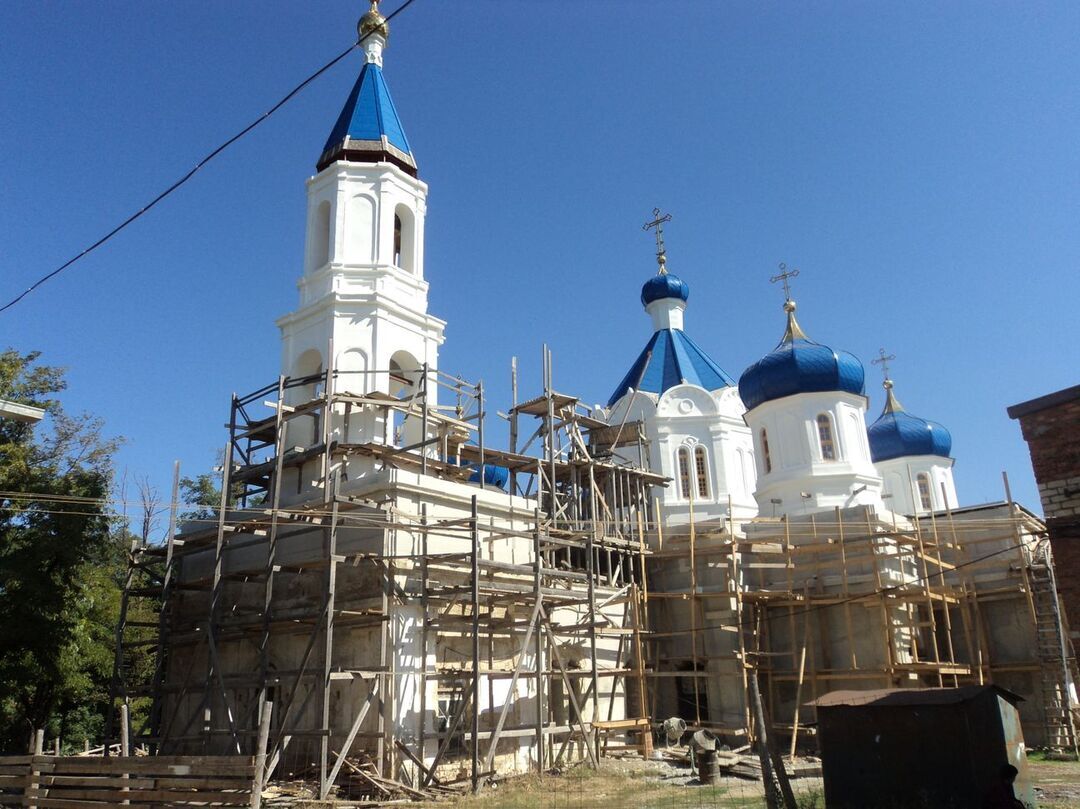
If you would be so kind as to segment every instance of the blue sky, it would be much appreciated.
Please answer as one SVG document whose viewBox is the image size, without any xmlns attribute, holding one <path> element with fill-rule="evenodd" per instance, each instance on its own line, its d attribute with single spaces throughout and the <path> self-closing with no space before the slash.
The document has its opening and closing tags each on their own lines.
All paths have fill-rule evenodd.
<svg viewBox="0 0 1080 809">
<path fill-rule="evenodd" d="M 691 286 L 686 331 L 733 377 L 774 346 L 783 331 L 782 292 L 767 282 L 780 260 L 803 271 L 794 286 L 802 325 L 813 339 L 854 352 L 866 363 L 871 417 L 883 406 L 879 374 L 869 362 L 881 345 L 893 353 L 897 395 L 910 411 L 942 422 L 953 431 L 958 491 L 964 504 L 1002 498 L 1001 470 L 1008 470 L 1017 500 L 1039 509 L 1026 448 L 1006 406 L 1080 382 L 1074 314 L 1080 295 L 1080 92 L 1080 5 L 1073 3 L 454 2 L 418 0 L 393 23 L 386 76 L 430 193 L 426 249 L 431 311 L 449 321 L 441 366 L 488 385 L 494 410 L 507 406 L 510 356 L 518 355 L 525 395 L 540 385 L 540 345 L 552 345 L 557 388 L 603 403 L 651 334 L 638 300 L 640 286 L 655 270 L 652 239 L 640 229 L 655 205 L 674 214 L 666 232 L 670 267 Z M 189 473 L 207 470 L 224 441 L 229 395 L 259 388 L 278 374 L 279 346 L 274 319 L 294 307 L 303 248 L 304 186 L 361 64 L 355 53 L 123 234 L 0 317 L 0 344 L 43 351 L 43 361 L 69 368 L 68 407 L 104 416 L 109 432 L 127 437 L 120 464 L 167 489 L 173 458 Z M 9 4 L 0 46 L 0 296 L 7 300 L 122 220 L 353 40 L 361 2 L 58 2 Z"/>
</svg>

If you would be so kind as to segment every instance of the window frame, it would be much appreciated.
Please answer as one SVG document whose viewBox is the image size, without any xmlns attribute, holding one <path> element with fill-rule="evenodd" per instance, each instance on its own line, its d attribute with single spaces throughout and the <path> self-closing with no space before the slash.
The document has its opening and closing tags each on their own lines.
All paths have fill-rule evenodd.
<svg viewBox="0 0 1080 809">
<path fill-rule="evenodd" d="M 839 458 L 837 450 L 836 431 L 833 420 L 828 412 L 821 412 L 815 418 L 815 423 L 821 460 L 829 463 L 837 461 Z"/>
<path fill-rule="evenodd" d="M 932 489 L 930 475 L 926 472 L 920 472 L 915 475 L 916 493 L 919 498 L 920 506 L 922 510 L 933 511 Z"/>
<path fill-rule="evenodd" d="M 679 482 L 680 494 L 683 499 L 690 499 L 692 495 L 690 490 L 691 480 L 690 473 L 691 469 L 689 448 L 685 445 L 679 447 L 676 452 L 676 471 Z"/>
<path fill-rule="evenodd" d="M 394 216 L 393 251 L 393 264 L 398 267 L 401 267 L 403 235 L 402 237 L 403 225 L 401 218 L 395 209 Z"/>
<path fill-rule="evenodd" d="M 698 498 L 702 500 L 708 500 L 710 497 L 710 490 L 708 468 L 708 454 L 706 449 L 703 445 L 699 444 L 693 450 L 696 488 Z"/>
<path fill-rule="evenodd" d="M 765 474 L 770 474 L 772 470 L 772 463 L 768 437 L 766 428 L 762 427 L 760 431 L 760 440 L 762 448 L 762 457 Z"/>
</svg>

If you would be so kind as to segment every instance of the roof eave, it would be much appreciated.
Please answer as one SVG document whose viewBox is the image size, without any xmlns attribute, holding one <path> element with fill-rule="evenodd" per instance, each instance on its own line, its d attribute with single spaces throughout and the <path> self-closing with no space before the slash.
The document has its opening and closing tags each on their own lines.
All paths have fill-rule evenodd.
<svg viewBox="0 0 1080 809">
<path fill-rule="evenodd" d="M 417 176 L 417 165 L 411 153 L 403 151 L 389 142 L 385 135 L 379 140 L 360 140 L 347 137 L 336 145 L 324 151 L 315 168 L 320 171 L 337 161 L 368 163 L 391 162 L 412 176 Z"/>
</svg>

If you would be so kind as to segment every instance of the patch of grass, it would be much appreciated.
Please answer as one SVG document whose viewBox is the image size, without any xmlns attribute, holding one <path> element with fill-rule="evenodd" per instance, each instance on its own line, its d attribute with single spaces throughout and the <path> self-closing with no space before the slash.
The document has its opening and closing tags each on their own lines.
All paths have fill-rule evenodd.
<svg viewBox="0 0 1080 809">
<path fill-rule="evenodd" d="M 1029 762 L 1056 763 L 1077 764 L 1077 758 L 1059 753 L 1053 753 L 1042 750 L 1032 750 L 1027 752 L 1027 758 Z"/>
<path fill-rule="evenodd" d="M 824 796 L 819 790 L 812 790 L 800 795 L 796 794 L 796 800 L 798 805 L 798 809 L 825 809 L 825 803 Z"/>
</svg>

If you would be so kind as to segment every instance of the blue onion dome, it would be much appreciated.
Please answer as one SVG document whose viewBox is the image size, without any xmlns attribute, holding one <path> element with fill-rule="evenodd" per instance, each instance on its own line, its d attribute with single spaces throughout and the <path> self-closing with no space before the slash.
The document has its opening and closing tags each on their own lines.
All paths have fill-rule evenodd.
<svg viewBox="0 0 1080 809">
<path fill-rule="evenodd" d="M 641 301 L 644 306 L 661 299 L 679 299 L 685 302 L 688 300 L 689 290 L 688 285 L 677 276 L 663 270 L 658 274 L 652 277 L 643 286 L 641 292 Z"/>
<path fill-rule="evenodd" d="M 774 350 L 745 370 L 738 383 L 740 396 L 748 411 L 766 402 L 801 393 L 835 391 L 863 395 L 865 377 L 863 365 L 853 354 L 845 351 L 838 351 L 810 340 L 795 320 L 795 301 L 787 300 L 784 305 L 788 320 L 787 328 L 781 341 Z"/>
<path fill-rule="evenodd" d="M 884 384 L 887 394 L 885 407 L 880 417 L 867 429 L 872 460 L 876 463 L 902 457 L 931 455 L 945 457 L 950 457 L 952 440 L 949 431 L 941 424 L 907 413 L 895 397 L 892 380 L 886 379 Z"/>
</svg>

